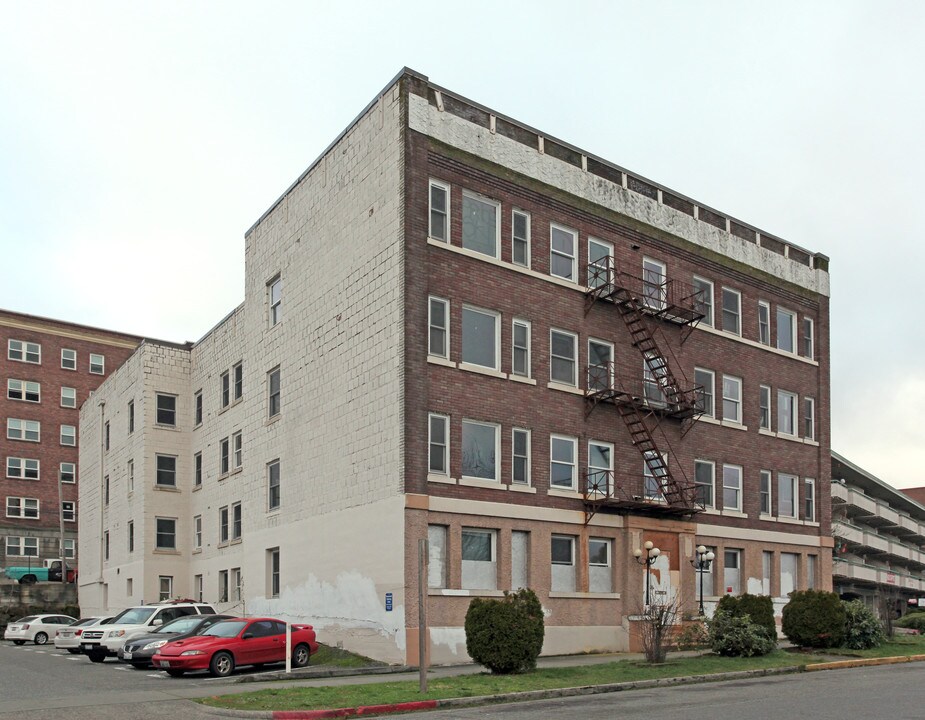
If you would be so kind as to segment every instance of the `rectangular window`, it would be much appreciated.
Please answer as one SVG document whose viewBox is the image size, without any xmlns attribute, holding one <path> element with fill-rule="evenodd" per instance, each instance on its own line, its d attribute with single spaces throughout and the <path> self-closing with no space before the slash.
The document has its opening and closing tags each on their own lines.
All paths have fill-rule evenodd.
<svg viewBox="0 0 925 720">
<path fill-rule="evenodd" d="M 742 511 L 742 467 L 731 465 L 723 465 L 723 509 L 727 510 Z"/>
<path fill-rule="evenodd" d="M 798 575 L 799 555 L 792 553 L 780 553 L 780 593 L 781 597 L 788 597 L 791 592 L 798 589 Z"/>
<path fill-rule="evenodd" d="M 243 462 L 243 439 L 242 432 L 239 431 L 232 436 L 232 444 L 233 466 L 236 469 L 241 469 Z"/>
<path fill-rule="evenodd" d="M 226 437 L 220 440 L 220 475 L 223 476 L 228 474 L 230 470 L 230 439 Z"/>
<path fill-rule="evenodd" d="M 467 191 L 463 191 L 462 204 L 462 247 L 495 258 L 499 258 L 500 216 L 500 204 Z"/>
<path fill-rule="evenodd" d="M 7 398 L 13 400 L 17 400 L 36 403 L 40 403 L 40 383 L 36 382 L 13 379 L 8 379 L 8 385 Z"/>
<path fill-rule="evenodd" d="M 587 389 L 591 391 L 600 391 L 612 389 L 614 385 L 614 361 L 613 363 L 614 353 L 613 345 L 609 343 L 592 339 L 588 340 L 588 366 Z"/>
<path fill-rule="evenodd" d="M 530 247 L 531 219 L 528 213 L 515 209 L 512 213 L 512 262 L 517 265 L 528 267 L 530 266 Z"/>
<path fill-rule="evenodd" d="M 109 560 L 110 556 L 110 534 L 108 530 L 104 532 L 102 542 L 103 542 L 104 560 Z"/>
<path fill-rule="evenodd" d="M 134 464 L 133 460 L 127 460 L 127 491 L 130 495 L 134 490 Z"/>
<path fill-rule="evenodd" d="M 714 286 L 712 282 L 701 277 L 693 276 L 693 285 L 695 293 L 694 298 L 694 306 L 695 310 L 704 315 L 702 323 L 710 327 L 714 326 L 713 300 L 714 296 Z"/>
<path fill-rule="evenodd" d="M 812 555 L 807 555 L 807 565 L 806 563 L 807 576 L 806 581 L 807 589 L 812 590 L 816 589 L 815 576 L 816 560 L 818 556 Z"/>
<path fill-rule="evenodd" d="M 194 486 L 199 488 L 202 484 L 203 477 L 202 464 L 202 452 L 197 452 L 194 456 Z"/>
<path fill-rule="evenodd" d="M 700 460 L 695 460 L 695 476 L 696 496 L 697 502 L 708 508 L 714 507 L 714 485 L 715 465 L 712 461 Z"/>
<path fill-rule="evenodd" d="M 41 344 L 10 339 L 8 341 L 8 360 L 23 362 L 34 364 L 41 364 Z"/>
<path fill-rule="evenodd" d="M 769 551 L 762 551 L 762 594 L 769 596 L 771 595 L 771 580 L 773 564 L 773 552 Z"/>
<path fill-rule="evenodd" d="M 576 475 L 577 451 L 577 439 L 568 437 L 552 435 L 550 439 L 550 486 L 556 489 L 577 490 Z"/>
<path fill-rule="evenodd" d="M 39 513 L 40 503 L 38 498 L 12 497 L 6 497 L 6 516 L 12 518 L 39 519 Z"/>
<path fill-rule="evenodd" d="M 173 576 L 159 576 L 159 601 L 164 602 L 170 600 L 173 596 Z"/>
<path fill-rule="evenodd" d="M 59 466 L 59 478 L 62 483 L 76 483 L 76 467 L 75 463 L 63 462 Z"/>
<path fill-rule="evenodd" d="M 40 442 L 40 421 L 35 421 L 12 418 L 7 418 L 7 439 L 14 440 L 21 440 L 31 442 Z"/>
<path fill-rule="evenodd" d="M 229 538 L 229 506 L 222 506 L 219 510 L 219 542 L 223 544 L 228 542 Z"/>
<path fill-rule="evenodd" d="M 576 261 L 577 257 L 578 232 L 555 224 L 550 224 L 550 274 L 573 282 L 577 281 Z"/>
<path fill-rule="evenodd" d="M 789 435 L 796 435 L 796 420 L 797 396 L 793 393 L 781 390 L 778 390 L 778 432 Z"/>
<path fill-rule="evenodd" d="M 162 455 L 158 454 L 156 457 L 156 486 L 176 488 L 176 483 L 177 460 L 176 456 Z"/>
<path fill-rule="evenodd" d="M 268 510 L 272 511 L 280 508 L 281 500 L 281 486 L 280 463 L 279 459 L 267 464 L 268 490 Z"/>
<path fill-rule="evenodd" d="M 722 290 L 722 330 L 741 336 L 741 326 L 740 322 L 741 314 L 741 296 L 738 291 L 724 287 Z"/>
<path fill-rule="evenodd" d="M 276 547 L 267 550 L 268 585 L 267 590 L 268 597 L 279 597 L 280 591 L 280 549 Z"/>
<path fill-rule="evenodd" d="M 612 567 L 611 561 L 612 553 L 612 540 L 600 538 L 589 538 L 588 545 L 589 580 L 589 591 L 596 593 L 609 593 L 613 592 Z"/>
<path fill-rule="evenodd" d="M 742 383 L 741 379 L 731 376 L 723 375 L 723 420 L 741 424 L 742 420 L 741 409 Z"/>
<path fill-rule="evenodd" d="M 760 470 L 760 515 L 770 516 L 772 513 L 772 475 L 770 471 L 764 470 Z"/>
<path fill-rule="evenodd" d="M 60 403 L 62 407 L 73 408 L 77 408 L 77 397 L 75 388 L 66 387 L 62 387 L 61 392 Z"/>
<path fill-rule="evenodd" d="M 231 505 L 231 540 L 239 540 L 242 536 L 242 505 L 240 501 Z"/>
<path fill-rule="evenodd" d="M 280 373 L 280 368 L 278 367 L 268 372 L 268 417 L 272 418 L 279 415 L 281 410 L 281 396 Z"/>
<path fill-rule="evenodd" d="M 225 371 L 220 377 L 221 407 L 225 408 L 229 406 L 231 398 L 231 377 L 229 371 Z"/>
<path fill-rule="evenodd" d="M 202 515 L 196 515 L 193 519 L 193 529 L 194 549 L 202 549 Z"/>
<path fill-rule="evenodd" d="M 591 288 L 607 287 L 612 285 L 614 278 L 614 253 L 612 244 L 592 238 L 588 239 L 588 247 L 587 285 Z"/>
<path fill-rule="evenodd" d="M 239 362 L 232 367 L 233 382 L 233 398 L 235 402 L 241 399 L 243 395 L 243 362 Z"/>
<path fill-rule="evenodd" d="M 667 481 L 667 466 L 668 458 L 666 453 L 660 454 L 654 450 L 649 450 L 644 452 L 644 492 L 646 499 L 662 501 L 664 498 L 665 485 Z"/>
<path fill-rule="evenodd" d="M 135 410 L 134 401 L 129 401 L 128 406 L 128 434 L 133 434 L 135 427 Z"/>
<path fill-rule="evenodd" d="M 38 557 L 39 553 L 38 544 L 38 538 L 34 537 L 6 536 L 6 555 L 18 557 Z"/>
<path fill-rule="evenodd" d="M 229 596 L 229 574 L 228 570 L 220 570 L 218 573 L 218 588 L 219 602 L 228 602 Z"/>
<path fill-rule="evenodd" d="M 281 310 L 282 312 L 281 302 L 282 282 L 281 277 L 278 276 L 268 283 L 267 290 L 268 312 L 268 320 L 270 328 L 276 325 L 281 321 Z"/>
<path fill-rule="evenodd" d="M 771 430 L 771 390 L 770 386 L 760 385 L 759 391 L 760 429 Z"/>
<path fill-rule="evenodd" d="M 108 506 L 110 499 L 110 477 L 108 474 L 104 476 L 104 504 Z"/>
<path fill-rule="evenodd" d="M 777 327 L 777 348 L 782 351 L 791 352 L 796 352 L 796 314 L 779 306 L 776 313 Z"/>
<path fill-rule="evenodd" d="M 194 600 L 198 602 L 203 602 L 203 575 L 199 574 L 194 576 Z"/>
<path fill-rule="evenodd" d="M 446 541 L 447 527 L 439 525 L 428 525 L 428 588 L 447 588 L 447 583 Z"/>
<path fill-rule="evenodd" d="M 665 307 L 667 295 L 667 286 L 666 265 L 660 261 L 643 257 L 642 298 L 646 306 L 653 309 L 660 310 Z"/>
<path fill-rule="evenodd" d="M 804 512 L 803 516 L 805 521 L 813 522 L 816 520 L 815 503 L 815 480 L 811 478 L 804 478 Z"/>
<path fill-rule="evenodd" d="M 60 444 L 64 446 L 76 446 L 77 436 L 77 431 L 75 426 L 69 425 L 60 425 Z"/>
<path fill-rule="evenodd" d="M 531 360 L 530 356 L 531 338 L 531 327 L 530 323 L 524 320 L 514 319 L 512 327 L 512 374 L 523 377 L 531 378 Z"/>
<path fill-rule="evenodd" d="M 497 588 L 496 532 L 492 530 L 471 529 L 463 528 L 461 536 L 461 554 L 462 558 L 461 569 L 461 580 L 463 589 L 482 589 L 493 590 Z"/>
<path fill-rule="evenodd" d="M 569 385 L 577 387 L 577 336 L 573 333 L 550 329 L 550 377 L 551 381 Z"/>
<path fill-rule="evenodd" d="M 201 425 L 203 421 L 203 397 L 201 389 L 200 391 L 196 392 L 194 396 L 194 425 L 197 426 Z"/>
<path fill-rule="evenodd" d="M 780 473 L 778 475 L 778 516 L 794 518 L 797 516 L 797 477 L 792 475 Z"/>
<path fill-rule="evenodd" d="M 231 568 L 231 580 L 232 600 L 239 602 L 242 596 L 242 574 L 240 568 Z"/>
<path fill-rule="evenodd" d="M 739 595 L 741 590 L 740 579 L 741 557 L 741 550 L 724 550 L 724 590 L 726 594 Z"/>
<path fill-rule="evenodd" d="M 433 297 L 429 299 L 429 341 L 428 354 L 448 359 L 449 355 L 449 301 L 440 298 Z"/>
<path fill-rule="evenodd" d="M 35 480 L 39 480 L 40 461 L 37 459 L 32 459 L 13 457 L 7 457 L 6 468 L 6 477 L 14 479 Z"/>
<path fill-rule="evenodd" d="M 814 355 L 814 339 L 813 320 L 805 316 L 802 321 L 801 356 L 812 359 Z"/>
<path fill-rule="evenodd" d="M 529 587 L 529 532 L 515 530 L 511 532 L 511 589 L 515 591 L 519 589 Z"/>
<path fill-rule="evenodd" d="M 156 423 L 160 425 L 176 427 L 177 403 L 177 396 L 159 393 L 156 393 Z"/>
<path fill-rule="evenodd" d="M 500 345 L 500 316 L 496 313 L 471 307 L 464 306 L 462 317 L 462 362 L 496 370 L 500 370 L 498 349 Z"/>
<path fill-rule="evenodd" d="M 462 420 L 462 477 L 492 480 L 499 480 L 497 459 L 500 453 L 500 426 L 467 420 Z"/>
<path fill-rule="evenodd" d="M 816 439 L 814 430 L 815 424 L 815 408 L 814 399 L 806 397 L 803 401 L 803 437 L 812 440 Z"/>
<path fill-rule="evenodd" d="M 698 393 L 697 402 L 697 408 L 702 411 L 704 415 L 711 417 L 715 417 L 715 401 L 714 397 L 715 389 L 715 374 L 713 371 L 701 368 L 695 368 L 695 385 Z"/>
<path fill-rule="evenodd" d="M 110 424 L 107 420 L 104 425 L 104 447 L 106 452 L 108 452 L 110 448 Z"/>
<path fill-rule="evenodd" d="M 77 354 L 75 350 L 71 349 L 61 349 L 61 368 L 68 370 L 77 370 Z"/>
<path fill-rule="evenodd" d="M 770 346 L 771 342 L 770 335 L 770 304 L 764 301 L 759 301 L 758 306 L 758 334 L 759 342 L 764 345 Z"/>
<path fill-rule="evenodd" d="M 134 522 L 130 520 L 127 524 L 127 540 L 128 552 L 130 553 L 134 552 Z"/>
<path fill-rule="evenodd" d="M 429 237 L 445 242 L 449 241 L 449 217 L 450 207 L 449 203 L 450 189 L 449 185 L 431 179 L 429 187 L 429 203 L 430 207 L 429 222 Z"/>
<path fill-rule="evenodd" d="M 530 444 L 530 430 L 514 428 L 512 432 L 512 482 L 516 484 L 529 485 L 531 481 Z"/>
<path fill-rule="evenodd" d="M 428 469 L 429 473 L 444 475 L 449 475 L 449 418 L 441 415 L 429 414 L 429 462 Z"/>
<path fill-rule="evenodd" d="M 571 536 L 551 535 L 551 590 L 561 592 L 576 592 L 575 554 L 575 538 Z"/>
<path fill-rule="evenodd" d="M 76 541 L 73 539 L 64 539 L 64 557 L 67 559 L 72 559 L 76 557 Z"/>
<path fill-rule="evenodd" d="M 105 357 L 101 354 L 97 354 L 91 353 L 89 356 L 89 373 L 101 375 L 105 373 Z"/>
<path fill-rule="evenodd" d="M 612 487 L 614 449 L 613 444 L 591 440 L 588 445 L 587 491 L 610 495 Z"/>
</svg>

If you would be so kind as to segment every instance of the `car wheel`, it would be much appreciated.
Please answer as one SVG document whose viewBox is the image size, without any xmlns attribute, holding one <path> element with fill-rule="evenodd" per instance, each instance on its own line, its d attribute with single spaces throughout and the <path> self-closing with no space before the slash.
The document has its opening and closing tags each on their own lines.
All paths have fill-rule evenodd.
<svg viewBox="0 0 925 720">
<path fill-rule="evenodd" d="M 304 644 L 298 644 L 293 651 L 292 660 L 292 666 L 300 668 L 308 665 L 310 661 L 310 650 L 308 646 Z"/>
<path fill-rule="evenodd" d="M 105 661 L 106 655 L 105 653 L 97 652 L 92 652 L 87 655 L 91 661 L 95 663 L 101 663 Z"/>
<path fill-rule="evenodd" d="M 25 640 L 13 640 L 13 643 L 18 646 L 21 646 L 25 644 Z"/>
<path fill-rule="evenodd" d="M 165 671 L 169 676 L 174 677 L 182 677 L 185 672 L 184 670 L 174 669 L 169 669 Z"/>
<path fill-rule="evenodd" d="M 80 654 L 80 652 L 81 652 L 79 648 L 67 648 L 67 652 L 71 654 Z"/>
<path fill-rule="evenodd" d="M 31 585 L 37 583 L 37 576 L 30 574 L 24 576 L 20 578 L 19 583 L 25 585 Z"/>
<path fill-rule="evenodd" d="M 45 645 L 48 641 L 48 636 L 45 632 L 40 632 L 35 635 L 33 640 L 34 644 L 39 645 Z"/>
<path fill-rule="evenodd" d="M 210 671 L 213 676 L 218 677 L 226 677 L 231 674 L 234 669 L 235 664 L 232 655 L 225 651 L 220 651 L 214 654 L 210 663 Z"/>
</svg>

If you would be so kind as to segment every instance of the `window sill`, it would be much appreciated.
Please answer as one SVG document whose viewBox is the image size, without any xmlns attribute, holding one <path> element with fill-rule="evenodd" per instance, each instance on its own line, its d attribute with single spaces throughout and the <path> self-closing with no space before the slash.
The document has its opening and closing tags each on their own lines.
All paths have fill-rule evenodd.
<svg viewBox="0 0 925 720">
<path fill-rule="evenodd" d="M 461 486 L 477 487 L 500 490 L 504 490 L 505 486 L 498 481 L 479 478 L 469 478 L 465 476 L 459 479 L 458 484 Z"/>
<path fill-rule="evenodd" d="M 180 489 L 174 486 L 170 486 L 158 485 L 153 486 L 155 491 L 179 493 Z"/>
<path fill-rule="evenodd" d="M 156 555 L 170 555 L 179 556 L 180 554 L 179 550 L 175 549 L 168 549 L 164 548 L 160 549 L 156 548 L 151 552 Z"/>
<path fill-rule="evenodd" d="M 696 421 L 716 425 L 722 425 L 722 422 L 717 419 L 711 415 L 704 414 L 698 417 Z"/>
<path fill-rule="evenodd" d="M 578 592 L 571 591 L 549 591 L 549 599 L 606 599 L 610 600 L 617 599 L 621 597 L 620 593 Z"/>
<path fill-rule="evenodd" d="M 728 510 L 724 509 L 719 513 L 723 516 L 727 517 L 744 518 L 749 518 L 748 514 L 740 511 L 734 510 Z"/>
<path fill-rule="evenodd" d="M 238 537 L 240 538 L 235 538 L 231 540 L 229 544 L 231 545 L 235 545 L 243 543 L 242 542 L 242 538 Z"/>
<path fill-rule="evenodd" d="M 584 397 L 585 393 L 584 391 L 574 386 L 551 381 L 547 385 L 548 389 L 564 392 L 577 395 Z"/>
<path fill-rule="evenodd" d="M 154 426 L 155 429 L 163 430 L 176 431 L 180 431 L 180 429 L 175 425 L 161 424 L 155 423 Z"/>
<path fill-rule="evenodd" d="M 804 523 L 797 518 L 782 516 L 776 516 L 774 519 L 778 522 L 789 524 L 800 525 Z"/>
<path fill-rule="evenodd" d="M 509 380 L 520 383 L 530 385 L 536 386 L 537 382 L 535 379 L 518 375 L 510 374 L 508 377 Z"/>
<path fill-rule="evenodd" d="M 759 427 L 758 433 L 765 436 L 772 437 L 777 437 L 777 433 L 774 432 L 767 428 Z"/>
<path fill-rule="evenodd" d="M 808 438 L 804 438 L 796 435 L 781 432 L 765 431 L 764 434 L 795 443 L 808 445 L 818 447 L 820 444 L 816 441 Z"/>
<path fill-rule="evenodd" d="M 282 413 L 278 413 L 268 418 L 265 422 L 263 426 L 269 426 L 279 421 Z"/>
<path fill-rule="evenodd" d="M 550 496 L 560 497 L 574 499 L 583 499 L 583 495 L 576 491 L 550 487 L 547 491 L 547 495 Z"/>
<path fill-rule="evenodd" d="M 748 427 L 738 422 L 733 421 L 729 421 L 724 419 L 719 423 L 724 427 L 737 430 L 743 431 L 747 431 Z"/>
<path fill-rule="evenodd" d="M 444 484 L 457 484 L 458 481 L 454 478 L 448 476 L 436 474 L 428 474 L 427 479 L 428 483 L 429 482 Z"/>
<path fill-rule="evenodd" d="M 500 379 L 506 379 L 508 378 L 507 374 L 498 371 L 494 369 L 468 363 L 460 362 L 458 366 L 459 369 L 465 371 L 488 376 Z"/>
<path fill-rule="evenodd" d="M 202 548 L 197 548 L 191 551 L 193 555 L 200 554 L 202 553 Z"/>
<path fill-rule="evenodd" d="M 427 363 L 452 368 L 454 369 L 458 367 L 457 363 L 451 361 L 445 358 L 439 356 L 429 355 L 427 357 Z"/>
<path fill-rule="evenodd" d="M 536 488 L 528 485 L 520 484 L 516 484 L 512 483 L 512 484 L 504 486 L 510 491 L 523 493 L 534 494 L 537 492 Z"/>
<path fill-rule="evenodd" d="M 197 484 L 199 485 L 194 485 L 193 489 L 192 487 L 192 492 L 197 492 L 201 490 L 202 488 L 202 484 Z"/>
<path fill-rule="evenodd" d="M 760 513 L 759 518 L 760 520 L 769 521 L 774 521 L 777 519 L 772 515 L 764 513 Z"/>
<path fill-rule="evenodd" d="M 428 588 L 428 596 L 465 597 L 504 597 L 504 592 L 499 590 L 481 589 L 450 589 Z"/>
<path fill-rule="evenodd" d="M 243 395 L 242 397 L 232 401 L 227 405 L 219 409 L 218 415 L 220 415 L 240 404 L 243 402 Z"/>
<path fill-rule="evenodd" d="M 707 507 L 703 509 L 705 510 L 699 511 L 703 514 L 714 515 L 718 516 L 722 513 L 714 507 Z"/>
</svg>

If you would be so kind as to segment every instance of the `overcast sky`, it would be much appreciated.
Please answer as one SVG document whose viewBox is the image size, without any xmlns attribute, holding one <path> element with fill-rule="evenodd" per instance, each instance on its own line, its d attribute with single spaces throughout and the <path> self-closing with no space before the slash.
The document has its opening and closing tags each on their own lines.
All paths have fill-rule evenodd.
<svg viewBox="0 0 925 720">
<path fill-rule="evenodd" d="M 831 259 L 832 448 L 895 486 L 925 485 L 925 334 L 920 314 L 925 298 L 921 269 L 925 263 L 925 89 L 925 3 L 917 2 L 547 2 L 396 3 L 392 2 L 31 2 L 0 0 L 0 304 L 3 308 L 175 341 L 196 340 L 243 299 L 243 237 L 246 230 L 404 65 L 423 72 L 431 81 Z"/>
</svg>

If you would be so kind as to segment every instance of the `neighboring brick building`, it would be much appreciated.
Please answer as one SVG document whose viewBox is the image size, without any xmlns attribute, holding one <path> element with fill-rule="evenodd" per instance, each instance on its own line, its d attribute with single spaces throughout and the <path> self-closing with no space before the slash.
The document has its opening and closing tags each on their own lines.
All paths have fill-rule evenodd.
<svg viewBox="0 0 925 720">
<path fill-rule="evenodd" d="M 434 663 L 466 659 L 463 618 L 470 599 L 526 585 L 536 590 L 547 612 L 545 654 L 630 647 L 633 615 L 644 604 L 646 574 L 632 552 L 650 540 L 659 549 L 648 588 L 658 601 L 678 596 L 693 611 L 702 578 L 709 609 L 724 592 L 766 592 L 781 606 L 791 588 L 831 587 L 828 261 L 447 91 L 407 69 L 394 80 L 245 235 L 245 302 L 190 350 L 148 343 L 98 391 L 107 411 L 84 408 L 80 424 L 85 437 L 98 438 L 108 420 L 114 429 L 110 454 L 83 453 L 85 473 L 113 479 L 112 501 L 101 503 L 101 483 L 82 485 L 82 519 L 110 538 L 108 555 L 83 549 L 81 600 L 84 611 L 102 611 L 142 599 L 188 594 L 258 612 L 312 620 L 323 639 L 395 662 L 417 662 L 418 541 L 429 538 L 429 652 Z M 689 564 L 699 543 L 714 549 L 718 558 L 701 578 Z M 127 403 L 143 404 L 144 433 L 125 434 Z"/>
<path fill-rule="evenodd" d="M 69 557 L 75 557 L 77 532 L 78 434 L 79 408 L 102 381 L 129 356 L 141 338 L 60 321 L 0 310 L 0 340 L 3 350 L 0 366 L 5 388 L 0 404 L 0 414 L 4 429 L 0 442 L 4 471 L 0 477 L 4 507 L 0 522 L 0 567 L 60 556 L 60 518 L 64 510 L 65 544 Z M 61 500 L 59 505 L 59 477 L 61 481 Z"/>
</svg>

